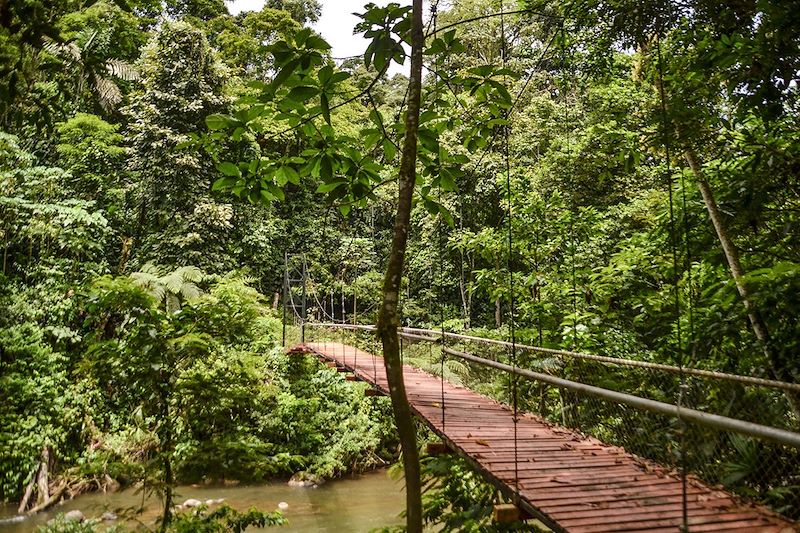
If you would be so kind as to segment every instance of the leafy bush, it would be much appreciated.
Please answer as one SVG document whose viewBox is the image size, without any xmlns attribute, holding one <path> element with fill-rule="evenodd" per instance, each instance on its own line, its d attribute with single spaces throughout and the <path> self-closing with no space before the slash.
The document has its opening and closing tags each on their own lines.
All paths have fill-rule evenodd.
<svg viewBox="0 0 800 533">
<path fill-rule="evenodd" d="M 61 453 L 72 428 L 80 425 L 80 410 L 77 406 L 78 388 L 68 381 L 65 355 L 53 351 L 46 341 L 44 332 L 36 325 L 29 322 L 5 328 L 0 327 L 0 388 L 3 392 L 3 400 L 0 404 L 0 481 L 0 498 L 7 499 L 16 498 L 36 466 L 43 448 L 47 446 Z"/>
<path fill-rule="evenodd" d="M 227 505 L 223 505 L 212 512 L 208 512 L 206 508 L 202 506 L 190 512 L 182 513 L 175 516 L 167 531 L 171 533 L 225 533 L 229 532 L 240 533 L 251 526 L 258 527 L 265 527 L 277 525 L 282 525 L 287 522 L 279 511 L 267 512 L 260 511 L 254 507 L 245 512 L 239 512 Z"/>
<path fill-rule="evenodd" d="M 59 515 L 45 525 L 38 528 L 36 533 L 93 533 L 101 531 L 105 533 L 120 533 L 124 530 L 118 526 L 106 527 L 101 529 L 102 523 L 98 520 L 91 519 L 82 521 L 70 520 L 65 519 L 64 515 Z"/>
</svg>

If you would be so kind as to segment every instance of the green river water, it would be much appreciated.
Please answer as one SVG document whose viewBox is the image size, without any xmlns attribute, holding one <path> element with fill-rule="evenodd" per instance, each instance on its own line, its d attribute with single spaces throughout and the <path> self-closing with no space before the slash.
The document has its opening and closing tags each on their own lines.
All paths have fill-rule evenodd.
<svg viewBox="0 0 800 533">
<path fill-rule="evenodd" d="M 385 469 L 329 482 L 316 489 L 293 488 L 279 482 L 263 485 L 224 487 L 178 487 L 176 502 L 191 498 L 202 500 L 224 498 L 229 505 L 240 510 L 255 506 L 263 510 L 275 510 L 279 502 L 286 502 L 289 506 L 284 515 L 289 521 L 288 525 L 269 529 L 276 532 L 310 532 L 363 533 L 382 526 L 399 524 L 403 520 L 398 516 L 405 504 L 402 481 L 395 481 L 389 478 Z M 16 515 L 15 505 L 0 505 L 0 533 L 30 533 L 59 513 L 79 508 L 88 518 L 98 517 L 105 511 L 138 506 L 141 502 L 141 495 L 137 495 L 130 489 L 112 494 L 86 494 L 44 513 L 17 523 L 8 523 L 3 520 Z M 153 500 L 145 503 L 145 512 L 138 517 L 145 525 L 151 525 L 158 513 L 158 502 Z"/>
</svg>

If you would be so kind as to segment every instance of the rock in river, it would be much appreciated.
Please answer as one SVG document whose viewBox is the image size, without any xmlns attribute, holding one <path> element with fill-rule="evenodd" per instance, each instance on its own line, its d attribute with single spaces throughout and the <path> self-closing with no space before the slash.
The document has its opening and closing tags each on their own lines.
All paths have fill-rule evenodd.
<svg viewBox="0 0 800 533">
<path fill-rule="evenodd" d="M 297 487 L 316 488 L 324 482 L 319 476 L 305 471 L 301 471 L 293 475 L 287 484 L 292 487 Z"/>
</svg>

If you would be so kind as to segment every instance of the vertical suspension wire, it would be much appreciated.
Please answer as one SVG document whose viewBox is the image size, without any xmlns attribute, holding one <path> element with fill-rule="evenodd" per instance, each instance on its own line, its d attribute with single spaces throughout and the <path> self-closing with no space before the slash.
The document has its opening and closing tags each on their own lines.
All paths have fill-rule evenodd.
<svg viewBox="0 0 800 533">
<path fill-rule="evenodd" d="M 344 278 L 344 273 L 342 270 L 341 291 L 341 295 L 340 304 L 341 308 L 340 329 L 340 340 L 342 355 L 342 359 L 344 360 L 346 356 L 346 327 L 345 329 L 346 324 L 344 298 L 345 283 Z M 356 332 L 354 331 L 353 335 L 356 336 Z"/>
<path fill-rule="evenodd" d="M 571 349 L 578 350 L 577 328 L 578 324 L 577 285 L 577 268 L 576 264 L 577 242 L 575 224 L 577 213 L 574 178 L 570 172 L 569 228 L 570 282 L 570 299 L 572 320 Z M 569 99 L 569 84 L 568 73 L 572 73 L 572 60 L 567 66 L 567 46 L 565 20 L 561 19 L 560 28 L 560 45 L 562 84 L 561 88 L 564 111 L 564 127 L 566 154 L 567 158 L 571 157 L 572 145 L 572 130 L 570 126 Z M 574 396 L 570 394 L 568 404 L 564 404 L 563 392 L 559 390 L 559 396 L 561 401 L 562 423 L 580 427 L 579 407 Z M 580 379 L 580 363 L 576 362 L 575 367 L 576 376 Z M 570 414 L 567 418 L 567 409 Z"/>
<path fill-rule="evenodd" d="M 445 382 L 444 381 L 446 357 L 445 350 L 444 301 L 444 252 L 443 248 L 444 226 L 442 222 L 442 216 L 440 213 L 436 222 L 438 231 L 437 238 L 437 245 L 439 269 L 439 280 L 437 293 L 439 297 L 439 316 L 441 336 L 440 367 L 440 404 L 442 432 L 446 430 Z M 435 36 L 437 29 L 438 0 L 436 0 L 430 5 L 433 34 Z M 439 78 L 434 74 L 434 110 L 438 104 L 439 92 Z M 441 171 L 441 148 L 437 140 L 437 144 L 439 151 L 437 155 L 437 163 L 439 167 L 439 174 Z M 441 206 L 442 198 L 441 181 L 438 188 L 438 199 Z M 440 65 L 436 65 L 436 70 L 440 71 Z"/>
<path fill-rule="evenodd" d="M 674 307 L 676 322 L 675 330 L 680 381 L 677 403 L 679 427 L 679 454 L 681 486 L 682 514 L 681 531 L 689 532 L 688 518 L 687 475 L 686 440 L 686 423 L 680 415 L 680 411 L 685 400 L 684 395 L 686 388 L 686 379 L 683 371 L 685 355 L 681 322 L 681 308 L 679 288 L 679 273 L 678 240 L 675 219 L 675 206 L 673 190 L 674 182 L 671 166 L 671 149 L 664 83 L 664 76 L 663 57 L 661 47 L 662 34 L 659 27 L 656 43 L 657 55 L 658 83 L 662 128 L 662 141 L 665 153 L 665 161 L 666 183 L 668 190 L 670 242 L 673 266 L 673 285 Z"/>
<path fill-rule="evenodd" d="M 284 271 L 282 293 L 282 345 L 285 349 L 287 346 L 287 309 L 288 301 L 287 303 L 288 295 L 288 253 L 284 251 Z"/>
<path fill-rule="evenodd" d="M 302 256 L 302 294 L 302 300 L 301 335 L 301 343 L 305 344 L 306 331 L 307 313 L 307 268 L 305 252 Z"/>
<path fill-rule="evenodd" d="M 370 234 L 377 262 L 380 267 L 381 262 L 380 259 L 379 247 L 377 245 L 375 228 L 376 224 L 375 219 L 376 219 L 374 205 L 370 205 Z M 375 378 L 375 388 L 377 391 L 377 370 L 375 357 L 373 353 L 372 357 L 373 361 L 373 371 Z M 376 327 L 372 341 L 376 341 L 377 331 Z M 370 342 L 366 345 L 370 347 L 374 344 Z M 357 349 L 355 358 L 357 361 Z M 374 343 L 377 347 L 377 342 Z"/>
<path fill-rule="evenodd" d="M 570 246 L 571 297 L 572 317 L 572 329 L 571 350 L 577 350 L 577 283 L 576 252 L 577 243 L 575 227 L 576 209 L 575 188 L 574 179 L 570 178 L 570 211 L 569 224 Z M 561 25 L 561 52 L 562 74 L 564 80 L 562 84 L 564 111 L 565 140 L 567 153 L 567 157 L 571 156 L 572 140 L 571 129 L 569 123 L 569 112 L 568 81 L 566 77 L 566 52 L 566 33 L 563 19 Z M 571 63 L 568 69 L 572 69 Z"/>
<path fill-rule="evenodd" d="M 518 500 L 520 491 L 519 482 L 518 438 L 518 420 L 519 416 L 518 393 L 517 358 L 515 320 L 515 305 L 513 263 L 513 220 L 510 155 L 509 145 L 511 108 L 506 114 L 506 123 L 504 127 L 504 149 L 507 204 L 507 228 L 508 232 L 507 239 L 508 252 L 507 261 L 509 288 L 509 325 L 511 341 L 511 361 L 513 370 L 511 378 L 513 417 L 514 472 L 514 484 L 516 495 Z M 507 65 L 508 46 L 506 40 L 504 2 L 500 0 L 501 57 L 504 71 Z"/>
</svg>

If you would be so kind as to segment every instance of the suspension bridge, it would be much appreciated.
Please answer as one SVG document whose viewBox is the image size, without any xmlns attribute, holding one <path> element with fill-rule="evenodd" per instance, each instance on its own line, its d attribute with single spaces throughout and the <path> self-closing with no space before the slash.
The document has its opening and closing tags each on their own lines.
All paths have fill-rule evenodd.
<svg viewBox="0 0 800 533">
<path fill-rule="evenodd" d="M 403 365 L 409 403 L 415 414 L 439 436 L 451 451 L 460 455 L 518 507 L 520 518 L 535 518 L 554 531 L 587 532 L 616 531 L 745 531 L 786 532 L 797 531 L 796 524 L 765 507 L 754 504 L 690 475 L 684 482 L 678 472 L 582 433 L 550 423 L 530 413 L 517 413 L 501 403 L 408 365 Z M 295 346 L 292 351 L 311 353 L 368 383 L 379 393 L 388 394 L 388 384 L 382 358 L 341 342 L 321 340 Z M 685 409 L 679 416 L 758 437 L 800 446 L 800 435 L 725 418 L 705 420 L 707 414 Z M 446 349 L 449 355 L 510 372 L 520 371 L 506 365 L 452 349 Z M 408 340 L 439 342 L 433 330 L 416 330 L 400 333 Z M 650 401 L 649 410 L 670 412 L 674 410 L 667 404 Z M 572 389 L 581 385 L 546 376 L 552 384 Z M 617 401 L 645 404 L 649 401 L 621 394 Z M 606 396 L 610 391 L 593 391 L 591 386 L 583 385 L 585 393 Z"/>
<path fill-rule="evenodd" d="M 658 60 L 664 176 L 669 203 L 669 246 L 673 264 L 672 297 L 676 351 L 673 365 L 626 357 L 577 351 L 577 325 L 576 204 L 570 204 L 568 245 L 564 248 L 571 264 L 572 350 L 545 348 L 540 331 L 537 347 L 517 341 L 512 192 L 508 126 L 495 129 L 477 165 L 502 133 L 501 153 L 504 159 L 507 291 L 509 340 L 500 340 L 446 331 L 444 312 L 440 310 L 440 330 L 404 328 L 398 333 L 402 342 L 428 345 L 427 370 L 403 364 L 408 403 L 421 421 L 440 437 L 447 449 L 463 458 L 513 504 L 513 512 L 503 515 L 512 520 L 534 518 L 553 531 L 585 532 L 634 531 L 750 531 L 786 533 L 800 529 L 800 383 L 754 375 L 742 375 L 695 367 L 688 348 L 694 343 L 692 293 L 680 296 L 680 248 L 684 245 L 685 265 L 692 265 L 689 224 L 680 230 L 676 222 L 670 126 L 667 118 L 660 50 Z M 287 255 L 283 289 L 284 343 L 292 353 L 311 353 L 370 385 L 371 394 L 387 394 L 389 386 L 372 325 L 358 325 L 356 291 L 346 313 L 344 275 L 338 320 L 333 290 L 320 298 L 309 278 L 305 255 L 299 267 Z M 447 364 L 456 360 L 470 369 L 469 388 L 445 378 Z M 299 326 L 300 336 L 296 345 L 288 340 L 285 326 L 290 318 Z M 437 237 L 441 298 L 444 272 L 443 238 Z M 509 119 L 528 82 L 524 83 L 505 116 Z M 682 313 L 688 311 L 688 332 L 682 329 Z M 774 371 L 765 374 L 773 378 L 794 379 Z M 371 334 L 371 340 L 358 339 L 359 333 Z M 375 237 L 374 217 L 370 211 L 373 241 Z M 431 264 L 430 293 L 435 284 Z M 370 308 L 359 310 L 362 316 L 370 316 Z M 306 328 L 315 338 L 306 343 Z M 686 197 L 681 195 L 682 210 L 686 212 Z"/>
</svg>

